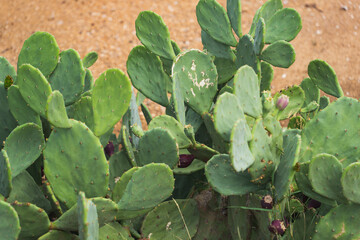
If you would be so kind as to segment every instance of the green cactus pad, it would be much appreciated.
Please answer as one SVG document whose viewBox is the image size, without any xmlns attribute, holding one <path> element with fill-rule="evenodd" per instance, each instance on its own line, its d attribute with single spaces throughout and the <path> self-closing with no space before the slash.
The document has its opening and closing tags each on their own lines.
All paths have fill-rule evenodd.
<svg viewBox="0 0 360 240">
<path fill-rule="evenodd" d="M 243 119 L 239 119 L 235 124 L 232 130 L 231 135 L 231 139 L 230 156 L 232 165 L 237 172 L 243 171 L 245 170 L 252 165 L 255 160 L 251 152 L 250 151 L 248 143 L 248 134 L 245 134 L 250 130 L 246 122 L 247 121 Z M 251 132 L 250 135 L 251 137 Z"/>
<path fill-rule="evenodd" d="M 279 111 L 277 117 L 279 120 L 283 120 L 288 118 L 290 117 L 299 111 L 301 107 L 302 107 L 305 100 L 305 96 L 304 92 L 300 87 L 295 85 L 295 86 L 286 89 L 281 91 L 280 93 L 276 93 L 274 97 L 274 103 L 276 104 L 277 101 L 279 97 L 283 94 L 283 95 L 287 95 L 289 98 L 289 102 L 286 108 L 282 110 Z"/>
<path fill-rule="evenodd" d="M 184 127 L 177 121 L 172 117 L 170 116 L 165 115 L 161 115 L 153 119 L 150 123 L 148 127 L 149 130 L 160 127 L 161 128 L 166 130 L 175 138 L 177 143 L 179 146 L 179 148 L 186 148 L 190 146 L 191 142 L 187 137 L 184 132 Z"/>
<path fill-rule="evenodd" d="M 293 222 L 292 229 L 293 227 L 292 235 L 290 239 L 298 240 L 309 239 L 313 239 L 313 235 L 315 231 L 315 227 L 316 227 L 319 221 L 320 217 L 314 208 L 311 208 L 304 213 L 306 214 L 300 214 L 298 219 L 297 219 Z M 289 236 L 291 231 L 287 231 L 285 236 Z"/>
<path fill-rule="evenodd" d="M 60 53 L 60 60 L 56 68 L 49 78 L 49 81 L 53 90 L 59 90 L 63 96 L 65 101 L 65 105 L 69 105 L 73 103 L 80 98 L 82 91 L 83 93 L 85 83 L 84 81 L 86 73 L 81 60 L 80 56 L 78 52 L 72 49 L 69 49 Z"/>
<path fill-rule="evenodd" d="M 314 60 L 309 63 L 308 68 L 308 73 L 310 77 L 316 86 L 326 93 L 333 96 L 338 97 L 338 98 L 344 96 L 344 95 L 335 72 L 333 68 L 326 62 L 322 60 Z"/>
<path fill-rule="evenodd" d="M 3 239 L 12 240 L 17 240 L 20 232 L 20 225 L 19 218 L 17 213 L 12 206 L 8 203 L 0 200 L 0 232 L 1 236 Z"/>
<path fill-rule="evenodd" d="M 319 110 L 322 110 L 326 108 L 330 103 L 330 101 L 329 97 L 325 96 L 321 96 L 323 97 L 320 97 L 319 104 Z"/>
<path fill-rule="evenodd" d="M 214 63 L 217 69 L 218 75 L 218 84 L 223 84 L 228 82 L 234 75 L 237 69 L 236 65 L 234 60 L 227 59 L 223 58 L 215 58 Z"/>
<path fill-rule="evenodd" d="M 98 222 L 100 227 L 112 221 L 116 220 L 116 216 L 118 212 L 118 208 L 116 203 L 109 199 L 99 197 L 87 200 L 89 201 L 91 200 L 94 205 L 95 203 L 98 218 Z M 52 228 L 65 231 L 77 231 L 79 226 L 78 223 L 78 203 L 73 206 L 56 220 L 52 224 Z"/>
<path fill-rule="evenodd" d="M 280 163 L 275 173 L 274 180 L 274 184 L 276 192 L 276 197 L 277 201 L 281 200 L 288 192 L 291 184 L 293 180 L 295 173 L 295 167 L 298 161 L 300 152 L 301 137 L 298 134 L 298 130 L 286 130 L 283 134 L 283 147 L 284 151 L 280 159 Z"/>
<path fill-rule="evenodd" d="M 109 169 L 110 173 L 109 180 L 110 189 L 113 189 L 114 186 L 117 178 L 121 177 L 123 173 L 124 173 L 132 167 L 130 160 L 124 150 L 121 151 L 116 153 L 111 156 L 109 160 Z"/>
<path fill-rule="evenodd" d="M 84 57 L 82 61 L 85 68 L 89 68 L 90 67 L 97 61 L 98 57 L 98 56 L 97 52 L 93 51 L 91 52 L 90 52 Z"/>
<path fill-rule="evenodd" d="M 264 47 L 265 43 L 264 44 L 265 32 L 265 22 L 263 18 L 261 16 L 256 26 L 254 41 L 254 50 L 256 55 L 260 55 L 261 52 Z"/>
<path fill-rule="evenodd" d="M 317 116 L 308 122 L 302 132 L 301 161 L 303 162 L 310 161 L 315 154 L 326 153 L 333 155 L 340 160 L 344 168 L 353 162 L 357 162 L 360 151 L 358 137 L 360 129 L 359 122 L 360 103 L 355 99 L 344 97 L 342 97 L 328 106 L 317 114 Z M 339 144 L 339 139 L 341 139 L 341 144 Z"/>
<path fill-rule="evenodd" d="M 219 42 L 232 46 L 236 46 L 237 42 L 232 32 L 230 21 L 227 14 L 225 9 L 215 0 L 200 0 L 196 7 L 196 14 L 198 22 L 202 29 L 207 33 L 214 39 Z"/>
<path fill-rule="evenodd" d="M 92 74 L 90 70 L 88 69 L 86 69 L 85 77 L 84 82 L 84 89 L 83 91 L 84 93 L 88 91 L 92 90 L 94 83 L 94 79 Z"/>
<path fill-rule="evenodd" d="M 245 114 L 249 115 L 255 118 L 259 118 L 262 113 L 262 106 L 259 92 L 260 92 L 258 81 L 258 77 L 252 68 L 248 66 L 242 66 L 237 72 L 234 77 L 234 92 Z"/>
<path fill-rule="evenodd" d="M 308 105 L 309 104 L 314 101 L 318 103 L 320 100 L 320 91 L 314 83 L 310 78 L 305 78 L 300 84 L 300 86 L 303 90 L 305 94 L 305 100 L 303 106 L 303 107 Z"/>
<path fill-rule="evenodd" d="M 17 125 L 16 121 L 10 111 L 7 91 L 4 87 L 4 83 L 0 82 L 0 133 L 0 148 L 2 148 L 3 144 L 6 139 L 6 138 Z"/>
<path fill-rule="evenodd" d="M 316 226 L 315 232 L 312 238 L 313 240 L 334 239 L 344 239 L 355 240 L 360 238 L 360 229 L 358 226 L 359 222 L 357 217 L 359 216 L 360 212 L 360 206 L 355 204 L 353 205 L 341 205 L 334 208 L 323 217 Z"/>
<path fill-rule="evenodd" d="M 309 179 L 314 191 L 328 198 L 333 199 L 341 203 L 344 199 L 342 191 L 342 188 L 340 180 L 342 175 L 343 170 L 341 162 L 335 157 L 329 154 L 319 154 L 314 157 L 311 161 L 309 167 L 309 171 L 308 175 Z"/>
<path fill-rule="evenodd" d="M 261 54 L 260 59 L 265 61 L 276 67 L 287 68 L 288 68 L 294 63 L 295 59 L 295 50 L 293 46 L 289 43 L 283 40 L 279 40 L 269 45 Z"/>
<path fill-rule="evenodd" d="M 163 203 L 158 206 L 153 210 L 147 214 L 142 225 L 141 229 L 144 236 L 150 239 L 189 239 L 193 237 L 196 233 L 199 222 L 199 213 L 197 207 L 196 201 L 192 199 L 185 200 L 171 200 Z"/>
<path fill-rule="evenodd" d="M 34 204 L 38 207 L 43 209 L 47 212 L 51 212 L 51 206 L 49 201 L 45 197 L 40 187 L 36 184 L 34 180 L 31 176 L 27 171 L 23 171 L 23 172 L 16 176 L 12 181 L 13 188 L 7 200 L 10 203 L 18 201 L 19 202 L 28 202 Z"/>
<path fill-rule="evenodd" d="M 208 180 L 213 189 L 221 194 L 226 196 L 233 195 L 242 195 L 251 192 L 255 192 L 261 189 L 261 186 L 251 182 L 251 177 L 247 172 L 243 172 L 237 173 L 231 165 L 231 161 L 228 155 L 224 154 L 220 154 L 213 157 L 208 161 L 205 167 L 205 173 Z"/>
<path fill-rule="evenodd" d="M 214 111 L 214 121 L 215 127 L 217 131 L 222 137 L 226 141 L 230 142 L 230 138 L 231 132 L 235 123 L 240 119 L 245 119 L 244 113 L 242 108 L 238 99 L 235 95 L 228 93 L 223 93 L 218 99 L 215 106 Z"/>
<path fill-rule="evenodd" d="M 1 150 L 0 155 L 0 194 L 6 198 L 8 198 L 9 195 L 13 187 L 12 184 L 12 177 L 10 164 L 9 159 L 5 150 Z M 1 234 L 1 230 L 0 232 Z"/>
<path fill-rule="evenodd" d="M 50 231 L 39 238 L 38 240 L 78 240 L 79 238 L 78 236 L 70 233 L 56 230 L 52 230 Z"/>
<path fill-rule="evenodd" d="M 20 66 L 24 64 L 30 64 L 41 71 L 44 76 L 48 77 L 54 70 L 58 64 L 59 54 L 60 51 L 54 36 L 46 32 L 36 32 L 25 41 L 18 57 L 17 69 L 19 70 Z"/>
<path fill-rule="evenodd" d="M 40 155 L 45 146 L 45 142 L 41 127 L 33 123 L 27 123 L 20 126 L 13 130 L 6 140 L 4 148 L 7 153 L 11 167 L 12 177 L 15 177 L 21 172 L 30 166 Z"/>
<path fill-rule="evenodd" d="M 251 228 L 251 224 L 248 217 L 250 213 L 250 211 L 245 209 L 240 208 L 239 206 L 247 206 L 249 201 L 250 197 L 247 193 L 246 195 L 238 196 L 229 196 L 228 209 L 228 219 L 229 229 L 234 240 L 235 239 L 246 239 L 249 232 L 248 229 Z"/>
<path fill-rule="evenodd" d="M 203 117 L 204 123 L 209 134 L 213 142 L 213 148 L 221 153 L 228 153 L 229 151 L 230 145 L 227 141 L 226 143 L 223 138 L 216 130 L 213 116 L 211 114 L 207 113 L 203 115 Z"/>
<path fill-rule="evenodd" d="M 138 46 L 133 48 L 128 57 L 127 64 L 127 70 L 131 80 L 133 86 L 148 98 L 155 102 L 165 106 L 169 104 L 167 93 L 166 82 L 170 80 L 168 75 L 164 72 L 160 58 L 143 46 Z M 147 61 L 146 65 L 142 64 Z"/>
<path fill-rule="evenodd" d="M 269 91 L 271 90 L 271 83 L 273 79 L 274 75 L 274 71 L 270 64 L 266 62 L 261 62 L 261 78 L 260 91 L 261 93 L 266 90 Z"/>
<path fill-rule="evenodd" d="M 116 183 L 112 192 L 112 196 L 111 197 L 113 201 L 118 202 L 119 202 L 122 197 L 123 196 L 126 189 L 126 187 L 130 181 L 133 175 L 139 168 L 140 167 L 133 167 L 122 174 L 120 178 L 117 179 Z"/>
<path fill-rule="evenodd" d="M 68 115 L 69 117 L 82 122 L 86 124 L 93 132 L 94 128 L 94 118 L 92 104 L 92 97 L 90 96 L 83 96 L 82 98 L 73 104 L 68 108 Z"/>
<path fill-rule="evenodd" d="M 227 12 L 231 25 L 238 37 L 241 37 L 242 35 L 241 16 L 241 0 L 227 0 L 226 4 L 227 8 Z"/>
<path fill-rule="evenodd" d="M 273 43 L 279 40 L 291 41 L 295 38 L 302 28 L 302 23 L 300 15 L 295 9 L 289 8 L 285 8 L 278 11 L 267 21 L 265 19 L 266 26 L 265 43 Z"/>
<path fill-rule="evenodd" d="M 132 238 L 130 233 L 129 230 L 122 226 L 117 222 L 112 222 L 110 223 L 109 223 L 99 229 L 99 240 L 134 240 L 134 238 Z"/>
<path fill-rule="evenodd" d="M 237 68 L 239 68 L 245 65 L 247 65 L 253 68 L 256 73 L 258 73 L 260 68 L 258 59 L 255 52 L 254 45 L 254 41 L 252 37 L 247 34 L 240 38 L 240 39 L 238 44 L 236 48 L 236 58 L 237 56 L 235 63 Z"/>
<path fill-rule="evenodd" d="M 205 112 L 208 112 L 212 104 L 213 98 L 215 97 L 217 90 L 217 70 L 210 56 L 198 50 L 190 50 L 179 55 L 174 63 L 172 70 L 173 78 L 180 82 L 181 90 L 186 103 L 196 112 L 201 115 Z"/>
<path fill-rule="evenodd" d="M 122 126 L 121 135 L 122 141 L 122 145 L 128 156 L 130 160 L 130 162 L 133 166 L 137 166 L 137 163 L 135 159 L 134 151 L 132 145 L 130 141 L 129 131 L 127 129 L 125 125 Z"/>
<path fill-rule="evenodd" d="M 173 63 L 173 59 L 167 59 L 163 57 L 160 57 L 164 71 L 170 76 L 171 76 L 171 72 Z M 173 49 L 175 53 L 175 55 L 178 55 L 181 51 L 181 50 L 175 41 L 171 40 L 171 42 Z M 167 82 L 167 84 L 171 83 L 171 79 L 169 78 L 170 81 Z M 168 90 L 169 92 L 169 89 Z"/>
<path fill-rule="evenodd" d="M 47 101 L 46 112 L 47 120 L 54 126 L 60 128 L 70 128 L 71 124 L 68 118 L 63 97 L 61 93 L 57 90 L 56 90 L 52 92 Z"/>
<path fill-rule="evenodd" d="M 14 68 L 7 60 L 7 59 L 1 56 L 0 57 L 0 82 L 4 82 L 7 76 L 11 76 L 14 80 L 16 77 L 16 72 Z"/>
<path fill-rule="evenodd" d="M 186 108 L 184 102 L 185 101 L 182 93 L 180 81 L 179 79 L 173 79 L 172 92 L 172 100 L 173 102 L 175 115 L 178 121 L 184 126 L 186 123 Z"/>
<path fill-rule="evenodd" d="M 198 131 L 202 124 L 203 123 L 202 116 L 198 114 L 190 108 L 189 107 L 186 111 L 186 125 L 191 125 L 193 127 L 195 134 Z"/>
<path fill-rule="evenodd" d="M 51 185 L 56 196 L 69 208 L 76 203 L 77 195 L 78 191 L 84 191 L 88 197 L 92 197 L 105 196 L 108 185 L 108 166 L 104 152 L 99 140 L 89 129 L 85 124 L 71 119 L 72 128 L 67 129 L 55 128 L 48 139 L 47 146 L 43 153 L 44 155 L 44 172 Z"/>
<path fill-rule="evenodd" d="M 149 11 L 142 11 L 138 16 L 135 22 L 136 34 L 138 38 L 142 43 L 148 49 L 152 52 L 167 59 L 171 59 L 175 58 L 175 54 L 171 43 L 169 31 L 162 18 L 157 14 L 153 12 Z"/>
<path fill-rule="evenodd" d="M 96 205 L 90 200 L 85 198 L 85 196 L 84 192 L 79 192 L 79 194 L 77 202 L 78 222 L 79 226 L 79 234 L 80 240 L 98 240 L 99 238 L 99 227 L 97 211 Z"/>
<path fill-rule="evenodd" d="M 129 107 L 131 95 L 131 85 L 129 80 L 123 72 L 117 69 L 109 69 L 101 74 L 95 83 L 92 93 L 92 102 L 94 114 L 94 121 L 95 127 L 94 132 L 96 136 L 100 136 L 104 134 L 118 122 L 123 116 Z"/>
<path fill-rule="evenodd" d="M 227 45 L 217 41 L 214 39 L 207 33 L 203 30 L 201 32 L 201 37 L 202 43 L 205 49 L 210 52 L 210 53 L 216 57 L 221 58 L 229 59 L 231 60 L 235 60 L 235 55 L 229 45 Z"/>
<path fill-rule="evenodd" d="M 354 163 L 349 165 L 349 166 L 345 168 L 341 178 L 341 183 L 344 195 L 348 200 L 355 203 L 360 204 L 360 196 L 359 192 L 360 186 L 359 187 L 360 177 L 360 163 Z"/>
<path fill-rule="evenodd" d="M 42 125 L 41 122 L 40 117 L 34 110 L 30 108 L 23 98 L 19 90 L 19 86 L 13 85 L 8 89 L 8 98 L 10 110 L 12 114 L 16 120 L 20 125 L 25 123 L 32 122 L 40 126 Z"/>
<path fill-rule="evenodd" d="M 12 208 L 13 207 L 17 213 L 19 218 L 21 230 L 19 237 L 19 239 L 36 239 L 49 231 L 50 225 L 50 221 L 46 212 L 42 209 L 32 204 L 28 203 L 16 203 L 18 202 L 12 204 Z"/>
<path fill-rule="evenodd" d="M 171 194 L 173 190 L 174 186 L 174 181 L 173 174 L 170 168 L 165 164 L 153 163 L 155 164 L 149 164 L 140 168 L 135 172 L 133 174 L 118 204 L 120 210 L 128 210 L 135 211 L 153 207 L 164 200 L 168 198 Z"/>
</svg>

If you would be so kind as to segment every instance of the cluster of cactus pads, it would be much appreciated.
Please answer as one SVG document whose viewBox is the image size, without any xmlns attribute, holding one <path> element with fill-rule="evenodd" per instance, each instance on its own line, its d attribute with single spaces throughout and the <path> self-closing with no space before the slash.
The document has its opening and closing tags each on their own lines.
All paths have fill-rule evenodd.
<svg viewBox="0 0 360 240">
<path fill-rule="evenodd" d="M 127 63 L 128 78 L 120 69 L 108 69 L 94 81 L 90 68 L 97 61 L 97 53 L 91 52 L 82 59 L 73 48 L 61 52 L 53 36 L 45 32 L 37 32 L 25 41 L 18 58 L 17 71 L 4 57 L 0 58 L 0 239 L 19 239 L 61 240 L 72 239 L 148 239 L 152 240 L 185 239 L 234 239 L 238 240 L 251 239 L 360 239 L 360 164 L 357 159 L 360 154 L 360 105 L 358 100 L 344 96 L 333 69 L 325 61 L 315 60 L 308 65 L 308 77 L 298 86 L 293 86 L 272 95 L 270 88 L 273 77 L 273 67 L 289 68 L 295 60 L 294 47 L 288 42 L 294 39 L 302 28 L 300 15 L 293 9 L 283 7 L 281 0 L 268 0 L 256 13 L 250 31 L 244 35 L 241 26 L 241 0 L 227 0 L 227 10 L 214 0 L 200 0 L 196 9 L 204 49 L 182 51 L 170 37 L 169 30 L 160 16 L 150 11 L 141 12 L 136 21 L 136 34 L 142 44 L 131 51 Z M 143 101 L 147 98 L 166 108 L 166 114 L 153 118 Z M 121 119 L 122 127 L 119 136 L 113 134 L 114 126 Z M 148 126 L 142 126 L 139 108 L 145 117 Z M 320 97 L 320 91 L 334 97 L 332 104 L 327 96 Z M 137 95 L 131 86 L 137 89 Z"/>
</svg>

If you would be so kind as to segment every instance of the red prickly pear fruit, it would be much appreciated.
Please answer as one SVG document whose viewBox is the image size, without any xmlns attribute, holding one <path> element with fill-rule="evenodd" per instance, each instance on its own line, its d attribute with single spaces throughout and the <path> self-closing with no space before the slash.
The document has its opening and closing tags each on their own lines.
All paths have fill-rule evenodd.
<svg viewBox="0 0 360 240">
<path fill-rule="evenodd" d="M 263 197 L 261 201 L 261 207 L 265 209 L 272 209 L 273 207 L 273 198 L 269 195 L 267 195 Z"/>
<path fill-rule="evenodd" d="M 114 154 L 115 148 L 115 147 L 112 141 L 109 141 L 105 148 L 104 147 L 105 153 L 106 155 L 110 157 Z"/>
<path fill-rule="evenodd" d="M 287 106 L 289 102 L 289 97 L 286 95 L 281 95 L 278 99 L 276 105 L 279 110 L 284 110 Z"/>
<path fill-rule="evenodd" d="M 281 236 L 285 233 L 286 229 L 284 222 L 280 220 L 275 220 L 271 222 L 271 224 L 268 229 L 269 229 L 270 232 L 277 235 L 281 235 Z"/>
<path fill-rule="evenodd" d="M 316 208 L 315 209 L 320 207 L 321 206 L 321 202 L 317 201 L 313 199 L 310 199 L 308 203 L 307 202 L 307 207 L 308 209 L 312 208 Z"/>
<path fill-rule="evenodd" d="M 193 161 L 195 158 L 195 156 L 191 154 L 180 154 L 179 157 L 179 162 L 178 167 L 181 168 L 185 168 L 189 166 Z"/>
</svg>

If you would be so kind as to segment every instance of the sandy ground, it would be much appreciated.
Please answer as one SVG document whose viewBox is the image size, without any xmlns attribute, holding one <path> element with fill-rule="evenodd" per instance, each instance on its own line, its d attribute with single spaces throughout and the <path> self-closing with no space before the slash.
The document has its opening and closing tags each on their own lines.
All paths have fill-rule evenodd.
<svg viewBox="0 0 360 240">
<path fill-rule="evenodd" d="M 24 41 L 35 31 L 47 31 L 54 35 L 62 51 L 71 48 L 77 50 L 83 58 L 90 51 L 98 51 L 100 60 L 91 68 L 95 78 L 108 68 L 118 68 L 126 72 L 126 60 L 131 49 L 141 43 L 136 39 L 134 22 L 139 12 L 145 10 L 151 10 L 162 16 L 170 31 L 172 39 L 178 43 L 182 50 L 193 48 L 202 49 L 200 34 L 200 28 L 197 23 L 195 11 L 197 0 L 183 0 L 179 1 L 169 0 L 47 0 L 0 0 L 0 55 L 5 57 L 16 67 L 17 57 Z M 288 69 L 275 69 L 274 91 L 293 84 L 299 84 L 307 75 L 307 64 L 314 59 L 322 59 L 328 62 L 336 71 L 346 96 L 360 98 L 360 0 L 283 0 L 284 7 L 294 8 L 301 14 L 303 22 L 303 29 L 293 43 L 297 54 L 295 63 Z M 243 33 L 248 31 L 254 14 L 264 1 L 256 0 L 242 0 Z M 150 105 L 151 110 L 158 114 L 162 110 L 156 105 Z M 226 7 L 226 0 L 218 0 L 222 5 Z"/>
</svg>

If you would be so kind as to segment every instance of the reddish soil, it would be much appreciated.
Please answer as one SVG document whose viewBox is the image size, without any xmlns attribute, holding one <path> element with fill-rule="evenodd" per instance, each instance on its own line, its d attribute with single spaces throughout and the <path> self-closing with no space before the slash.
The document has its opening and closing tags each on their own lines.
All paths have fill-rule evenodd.
<svg viewBox="0 0 360 240">
<path fill-rule="evenodd" d="M 182 49 L 196 48 L 201 49 L 200 28 L 196 21 L 195 8 L 198 1 L 192 0 L 171 1 L 167 0 L 65 0 L 38 0 L 34 1 L 24 0 L 0 0 L 0 55 L 5 57 L 16 67 L 17 57 L 24 41 L 35 31 L 47 31 L 54 35 L 62 51 L 69 48 L 76 49 L 83 58 L 89 51 L 98 51 L 100 60 L 91 68 L 94 74 L 95 78 L 108 68 L 119 68 L 126 72 L 126 63 L 127 57 L 132 48 L 140 43 L 135 36 L 134 22 L 139 12 L 145 10 L 151 10 L 161 15 L 170 30 L 171 38 L 177 42 Z M 307 75 L 307 64 L 314 59 L 322 59 L 328 62 L 336 71 L 346 96 L 360 98 L 360 0 L 283 0 L 284 6 L 294 8 L 301 14 L 303 22 L 303 29 L 293 42 L 297 55 L 296 62 L 288 69 L 275 69 L 274 91 L 293 84 L 299 84 Z M 256 0 L 242 0 L 243 31 L 248 32 L 254 14 L 264 1 Z M 149 107 L 156 115 L 162 111 L 156 104 Z M 217 0 L 225 7 L 227 0 Z"/>
</svg>

